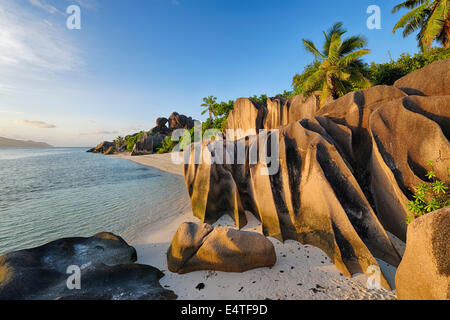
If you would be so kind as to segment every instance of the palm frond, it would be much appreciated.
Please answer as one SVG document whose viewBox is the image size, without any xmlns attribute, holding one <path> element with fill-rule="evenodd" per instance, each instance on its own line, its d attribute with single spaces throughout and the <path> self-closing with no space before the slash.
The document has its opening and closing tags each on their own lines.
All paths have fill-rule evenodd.
<svg viewBox="0 0 450 320">
<path fill-rule="evenodd" d="M 341 48 L 341 55 L 345 55 L 357 49 L 363 48 L 367 43 L 367 41 L 365 37 L 358 35 L 357 36 L 353 36 L 345 39 L 342 43 Z"/>
<path fill-rule="evenodd" d="M 349 65 L 363 56 L 368 54 L 372 51 L 369 49 L 363 49 L 350 53 L 340 59 L 339 60 L 337 64 L 341 67 L 348 67 Z"/>
<path fill-rule="evenodd" d="M 334 33 L 331 38 L 329 48 L 328 56 L 328 60 L 332 63 L 336 62 L 339 58 L 340 56 L 340 50 L 342 42 L 340 33 Z"/>
<path fill-rule="evenodd" d="M 328 56 L 330 44 L 333 34 L 338 34 L 341 36 L 347 32 L 347 30 L 343 29 L 343 23 L 341 22 L 336 22 L 327 32 L 326 34 L 324 31 L 325 41 L 325 42 L 323 46 L 323 51 L 325 56 Z"/>
<path fill-rule="evenodd" d="M 318 50 L 313 42 L 309 40 L 303 39 L 302 41 L 304 45 L 306 51 L 310 52 L 311 53 L 318 58 L 325 60 L 325 58 L 319 50 Z"/>
<path fill-rule="evenodd" d="M 413 8 L 426 2 L 429 2 L 429 0 L 407 0 L 400 4 L 395 6 L 392 11 L 392 13 L 396 13 L 398 11 L 404 8 L 412 9 Z"/>
<path fill-rule="evenodd" d="M 423 32 L 422 42 L 426 45 L 430 47 L 432 43 L 442 30 L 445 23 L 445 21 L 448 17 L 449 6 L 447 0 L 443 0 L 438 3 L 429 19 Z"/>
<path fill-rule="evenodd" d="M 424 10 L 429 9 L 430 5 L 431 4 L 427 1 L 426 1 L 416 8 L 410 11 L 400 18 L 401 19 L 397 22 L 392 31 L 394 34 L 397 29 L 405 27 L 405 26 L 413 21 L 417 21 L 414 23 L 419 23 L 419 21 L 424 18 L 423 17 Z"/>
<path fill-rule="evenodd" d="M 320 89 L 320 85 L 325 78 L 325 73 L 323 70 L 319 69 L 314 73 L 304 80 L 303 87 L 304 91 L 307 95 L 316 90 Z"/>
</svg>

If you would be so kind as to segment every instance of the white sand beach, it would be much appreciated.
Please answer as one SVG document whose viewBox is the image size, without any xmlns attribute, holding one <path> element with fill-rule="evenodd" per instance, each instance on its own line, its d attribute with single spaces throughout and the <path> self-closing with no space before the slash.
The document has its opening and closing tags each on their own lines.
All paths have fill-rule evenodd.
<svg viewBox="0 0 450 320">
<path fill-rule="evenodd" d="M 254 269 L 243 273 L 228 273 L 212 271 L 198 271 L 182 275 L 175 274 L 168 271 L 166 259 L 166 252 L 177 229 L 185 221 L 200 221 L 193 216 L 189 198 L 185 186 L 178 186 L 174 193 L 169 192 L 167 201 L 168 205 L 161 207 L 165 212 L 164 217 L 139 231 L 131 237 L 125 237 L 136 249 L 138 253 L 138 263 L 149 264 L 163 271 L 165 275 L 160 282 L 164 287 L 174 291 L 178 295 L 178 299 L 226 299 L 254 299 L 258 300 L 271 299 L 293 299 L 297 300 L 310 299 L 318 300 L 329 299 L 373 299 L 377 300 L 396 299 L 395 291 L 383 289 L 372 290 L 367 287 L 367 276 L 363 274 L 356 274 L 352 279 L 342 275 L 321 250 L 310 245 L 303 245 L 295 241 L 288 241 L 282 243 L 275 239 L 269 238 L 274 244 L 277 256 L 277 261 L 274 267 Z M 170 154 L 131 157 L 127 153 L 115 156 L 159 169 L 174 174 L 183 175 L 182 165 L 177 165 L 172 163 Z M 382 270 L 393 288 L 394 282 L 395 268 L 382 261 L 378 261 Z M 247 212 L 249 223 L 243 230 L 261 232 L 261 226 L 258 220 Z M 232 219 L 228 217 L 222 217 L 215 225 L 234 225 Z M 393 243 L 402 255 L 404 248 L 404 243 L 392 236 Z M 201 290 L 196 288 L 201 282 L 206 286 Z"/>
</svg>

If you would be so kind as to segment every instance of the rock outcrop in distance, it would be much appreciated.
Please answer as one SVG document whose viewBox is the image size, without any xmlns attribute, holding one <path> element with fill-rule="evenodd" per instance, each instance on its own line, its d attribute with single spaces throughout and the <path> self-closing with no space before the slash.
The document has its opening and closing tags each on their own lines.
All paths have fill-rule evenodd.
<svg viewBox="0 0 450 320">
<path fill-rule="evenodd" d="M 100 233 L 92 237 L 86 238 L 69 238 L 57 240 L 39 247 L 8 253 L 0 256 L 0 300 L 53 300 L 57 299 L 70 300 L 141 300 L 175 299 L 176 295 L 172 292 L 161 287 L 158 280 L 165 275 L 160 271 L 152 266 L 133 264 L 137 259 L 136 250 L 130 246 L 120 237 L 110 233 Z M 81 269 L 80 284 L 80 289 L 70 290 L 67 285 L 69 275 L 67 271 L 69 266 L 76 266 Z"/>
<path fill-rule="evenodd" d="M 276 254 L 273 244 L 266 238 L 260 234 L 255 232 L 240 231 L 227 227 L 222 226 L 212 227 L 211 225 L 198 223 L 184 223 L 179 227 L 167 252 L 167 260 L 169 271 L 182 274 L 194 271 L 203 270 L 214 270 L 228 272 L 243 272 L 252 269 L 262 267 L 270 267 L 274 265 L 276 261 Z"/>
<path fill-rule="evenodd" d="M 401 263 L 398 268 L 395 279 L 398 299 L 403 300 L 450 300 L 450 207 L 446 207 L 421 217 L 412 222 L 408 228 L 406 249 Z"/>
<path fill-rule="evenodd" d="M 193 128 L 195 120 L 190 117 L 173 112 L 168 119 L 161 117 L 156 119 L 156 126 L 143 134 L 134 146 L 130 156 L 136 156 L 153 154 L 154 150 L 162 145 L 163 140 L 168 136 L 171 136 L 174 130 L 181 129 L 187 129 L 189 130 Z M 108 155 L 114 154 L 118 152 L 123 152 L 127 151 L 127 146 L 125 142 L 128 138 L 135 137 L 140 134 L 140 132 L 125 137 L 123 145 L 117 145 L 113 142 L 104 141 L 95 147 L 88 150 L 87 152 L 107 154 Z"/>
<path fill-rule="evenodd" d="M 10 139 L 4 137 L 0 137 L 0 148 L 52 148 L 53 146 L 49 144 L 42 142 L 37 142 L 29 140 L 29 141 L 18 140 Z"/>
<path fill-rule="evenodd" d="M 401 239 L 406 240 L 406 219 L 409 215 L 407 204 L 417 184 L 427 181 L 425 175 L 428 161 L 434 161 L 437 179 L 447 180 L 447 169 L 450 165 L 449 123 L 450 119 L 449 59 L 413 73 L 398 81 L 395 86 L 376 86 L 366 90 L 353 92 L 329 103 L 319 110 L 316 101 L 316 110 L 313 115 L 310 103 L 295 103 L 297 97 L 286 100 L 278 98 L 268 100 L 268 106 L 256 103 L 248 99 L 239 99 L 230 115 L 227 129 L 239 130 L 278 129 L 278 135 L 270 131 L 266 138 L 270 145 L 276 141 L 279 147 L 279 170 L 273 175 L 261 174 L 271 165 L 262 162 L 250 163 L 249 156 L 258 146 L 258 139 L 240 137 L 232 143 L 234 156 L 225 145 L 229 142 L 211 141 L 191 145 L 185 152 L 191 159 L 185 166 L 185 179 L 195 216 L 207 223 L 213 223 L 224 214 L 229 214 L 240 228 L 246 224 L 245 210 L 251 212 L 262 222 L 264 234 L 283 241 L 289 239 L 320 247 L 346 276 L 356 273 L 366 272 L 369 266 L 377 266 L 376 257 L 397 267 L 401 259 L 393 246 L 387 233 L 389 231 Z M 213 159 L 213 145 L 223 146 L 224 164 L 203 162 L 195 165 L 196 148 Z M 232 159 L 242 145 L 246 156 L 244 164 L 225 163 L 226 154 Z M 441 88 L 433 91 L 428 83 L 441 78 L 436 86 Z M 382 276 L 381 283 L 389 288 L 387 281 Z M 421 92 L 422 96 L 407 94 Z"/>
</svg>

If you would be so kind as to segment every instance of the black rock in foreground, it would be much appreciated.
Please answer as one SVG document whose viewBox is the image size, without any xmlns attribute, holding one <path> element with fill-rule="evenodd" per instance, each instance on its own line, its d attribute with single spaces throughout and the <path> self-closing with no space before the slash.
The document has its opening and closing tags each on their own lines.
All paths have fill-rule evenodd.
<svg viewBox="0 0 450 320">
<path fill-rule="evenodd" d="M 165 275 L 154 267 L 132 263 L 137 260 L 136 250 L 125 242 L 122 238 L 110 233 L 100 233 L 92 237 L 86 238 L 69 238 L 57 240 L 36 248 L 23 250 L 0 255 L 0 300 L 47 300 L 58 299 L 101 300 L 176 299 L 176 295 L 172 292 L 161 287 L 158 281 Z M 80 267 L 80 289 L 69 289 L 67 283 L 72 274 L 67 272 L 70 266 Z"/>
</svg>

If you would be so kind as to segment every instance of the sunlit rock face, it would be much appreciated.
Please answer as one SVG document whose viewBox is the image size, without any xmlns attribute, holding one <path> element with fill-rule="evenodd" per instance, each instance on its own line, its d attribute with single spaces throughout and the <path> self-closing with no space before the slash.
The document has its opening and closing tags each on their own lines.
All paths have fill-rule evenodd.
<svg viewBox="0 0 450 320">
<path fill-rule="evenodd" d="M 450 243 L 449 239 L 450 229 L 450 206 L 428 214 L 415 220 L 408 228 L 408 233 L 406 249 L 403 259 L 397 271 L 395 279 L 398 299 L 403 300 L 450 300 Z"/>
<path fill-rule="evenodd" d="M 401 89 L 410 95 L 435 96 L 450 95 L 450 59 L 444 59 L 431 64 L 419 70 L 414 71 L 398 80 L 394 84 L 394 86 Z"/>
<path fill-rule="evenodd" d="M 225 214 L 231 215 L 239 228 L 246 224 L 245 211 L 251 212 L 262 222 L 264 234 L 283 240 L 291 239 L 317 246 L 327 253 L 341 271 L 348 275 L 358 272 L 366 272 L 369 265 L 377 265 L 376 257 L 397 266 L 401 258 L 392 245 L 386 231 L 390 231 L 402 240 L 406 239 L 406 219 L 409 214 L 406 206 L 411 197 L 415 185 L 425 181 L 426 163 L 433 160 L 438 178 L 445 180 L 450 162 L 449 127 L 450 121 L 450 95 L 420 96 L 406 94 L 412 92 L 392 86 L 376 86 L 366 90 L 350 93 L 327 104 L 311 116 L 306 112 L 303 119 L 291 118 L 288 107 L 289 101 L 281 98 L 269 99 L 267 105 L 257 104 L 248 99 L 238 99 L 228 123 L 228 128 L 258 133 L 260 129 L 278 129 L 246 138 L 244 134 L 231 141 L 206 141 L 194 144 L 186 151 L 185 178 L 195 215 L 205 222 L 212 223 Z M 417 72 L 415 77 L 422 77 L 424 72 L 433 71 L 428 78 L 446 82 L 441 87 L 449 88 L 447 61 L 446 68 L 430 67 Z M 279 154 L 266 162 L 259 152 L 265 144 L 270 151 L 274 143 Z M 206 159 L 223 158 L 221 162 L 211 161 L 196 162 L 195 150 Z M 236 161 L 239 154 L 244 154 L 244 161 Z M 407 85 L 413 89 L 414 81 Z M 267 175 L 275 167 L 279 169 Z"/>
<path fill-rule="evenodd" d="M 167 261 L 169 270 L 181 274 L 201 270 L 214 270 L 228 272 L 243 272 L 251 269 L 263 267 L 272 267 L 276 261 L 276 253 L 273 245 L 267 238 L 256 232 L 241 231 L 228 227 L 221 226 L 213 227 L 211 225 L 198 223 L 184 223 L 178 229 L 167 252 Z"/>
</svg>

